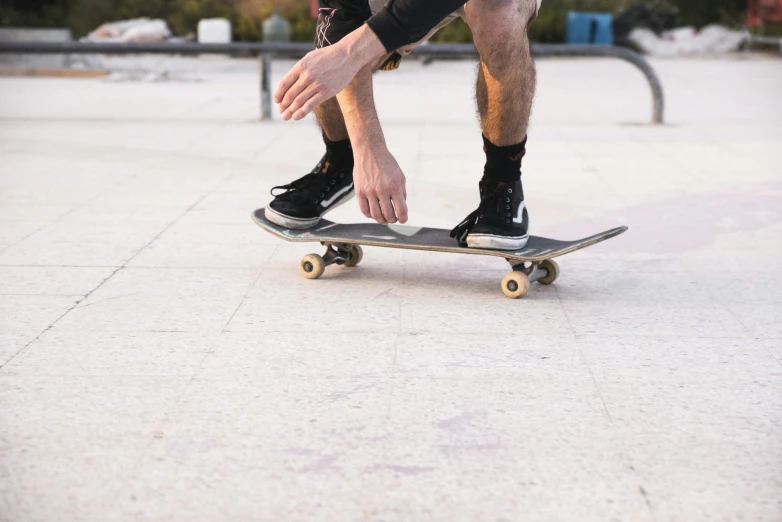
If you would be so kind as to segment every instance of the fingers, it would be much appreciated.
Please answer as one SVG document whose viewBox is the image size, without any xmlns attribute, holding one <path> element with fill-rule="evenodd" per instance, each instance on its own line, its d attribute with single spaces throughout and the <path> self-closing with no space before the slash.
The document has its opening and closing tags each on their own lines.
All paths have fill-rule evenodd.
<svg viewBox="0 0 782 522">
<path fill-rule="evenodd" d="M 368 199 L 370 210 L 370 217 L 380 224 L 387 224 L 382 212 L 380 205 L 377 199 L 370 197 Z"/>
<path fill-rule="evenodd" d="M 405 197 L 397 197 L 393 199 L 393 203 L 396 214 L 398 218 L 399 222 L 403 224 L 407 222 L 408 218 L 408 210 Z"/>
<path fill-rule="evenodd" d="M 292 114 L 293 110 L 291 110 L 292 105 L 298 102 L 297 109 L 306 99 L 299 101 L 308 92 L 307 100 L 314 92 L 303 76 L 300 76 L 296 82 L 288 89 L 279 105 L 280 112 L 284 114 Z"/>
<path fill-rule="evenodd" d="M 280 104 L 283 100 L 285 95 L 292 85 L 293 86 L 299 78 L 299 70 L 297 66 L 287 73 L 279 84 L 277 89 L 274 95 L 274 102 Z"/>
<path fill-rule="evenodd" d="M 311 85 L 295 96 L 296 97 L 287 107 L 282 113 L 282 119 L 286 121 L 292 118 L 296 120 L 301 119 L 296 117 L 296 113 L 301 107 L 307 101 L 317 94 L 316 88 Z M 280 105 L 281 111 L 285 101 Z M 301 81 L 294 86 L 295 89 Z"/>
<path fill-rule="evenodd" d="M 282 119 L 286 121 L 290 119 L 300 120 L 315 109 L 319 105 L 329 97 L 322 91 L 320 85 L 316 82 L 308 82 L 303 74 L 294 85 L 288 89 L 280 103 L 280 111 L 282 114 Z"/>
<path fill-rule="evenodd" d="M 376 221 L 381 224 L 392 224 L 397 222 L 406 223 L 408 219 L 408 211 L 405 199 L 400 193 L 394 196 L 378 196 L 374 193 L 369 196 L 357 196 L 359 207 L 363 215 Z"/>
<path fill-rule="evenodd" d="M 406 223 L 408 219 L 408 209 L 406 201 L 406 186 L 404 175 L 388 184 L 381 184 L 380 188 L 356 189 L 356 195 L 362 214 L 367 217 L 372 219 L 381 224 L 390 224 L 398 222 Z"/>
<path fill-rule="evenodd" d="M 294 120 L 299 120 L 303 118 L 312 111 L 324 101 L 330 97 L 327 94 L 322 92 L 318 92 L 306 101 L 302 107 L 292 115 Z"/>
<path fill-rule="evenodd" d="M 356 195 L 360 210 L 363 215 L 368 218 L 371 218 L 370 207 L 367 198 L 361 194 L 357 193 Z"/>
<path fill-rule="evenodd" d="M 403 175 L 400 181 L 391 189 L 391 196 L 396 214 L 396 215 L 401 223 L 406 223 L 408 219 L 408 210 L 406 202 L 407 195 L 406 192 L 406 180 Z"/>
<path fill-rule="evenodd" d="M 389 197 L 384 197 L 379 200 L 379 204 L 384 218 L 387 223 L 396 223 L 397 219 L 392 201 Z"/>
</svg>

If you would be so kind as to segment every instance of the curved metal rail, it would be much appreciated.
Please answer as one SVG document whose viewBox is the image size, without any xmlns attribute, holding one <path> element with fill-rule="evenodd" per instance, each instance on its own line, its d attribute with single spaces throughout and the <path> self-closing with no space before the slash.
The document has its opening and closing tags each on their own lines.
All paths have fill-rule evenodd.
<svg viewBox="0 0 782 522">
<path fill-rule="evenodd" d="M 272 57 L 300 57 L 313 49 L 313 45 L 308 43 L 254 42 L 217 43 L 162 42 L 158 43 L 73 42 L 0 42 L 0 53 L 37 54 L 100 54 L 109 55 L 132 54 L 178 54 L 182 55 L 221 54 L 240 56 L 261 56 L 261 119 L 271 119 L 271 94 L 269 80 Z M 652 123 L 660 124 L 664 123 L 664 93 L 659 77 L 646 59 L 639 54 L 628 49 L 612 46 L 586 45 L 532 44 L 532 54 L 536 57 L 610 57 L 624 60 L 634 65 L 643 73 L 651 88 L 653 101 Z M 416 47 L 413 51 L 414 55 L 433 58 L 477 58 L 478 52 L 473 44 L 429 44 Z"/>
</svg>

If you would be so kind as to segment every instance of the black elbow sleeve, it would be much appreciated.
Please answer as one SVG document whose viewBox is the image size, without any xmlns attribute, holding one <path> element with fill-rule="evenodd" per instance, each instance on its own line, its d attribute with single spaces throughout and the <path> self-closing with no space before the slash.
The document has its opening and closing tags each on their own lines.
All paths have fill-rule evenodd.
<svg viewBox="0 0 782 522">
<path fill-rule="evenodd" d="M 315 45 L 319 48 L 334 44 L 351 32 L 361 27 L 371 15 L 369 5 L 366 0 L 353 1 L 349 0 L 318 0 L 319 11 L 316 30 Z"/>
</svg>

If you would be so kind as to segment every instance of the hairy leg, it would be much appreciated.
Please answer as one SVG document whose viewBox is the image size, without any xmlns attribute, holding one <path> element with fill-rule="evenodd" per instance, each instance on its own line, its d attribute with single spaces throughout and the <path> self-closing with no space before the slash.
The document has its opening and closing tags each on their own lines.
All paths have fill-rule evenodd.
<svg viewBox="0 0 782 522">
<path fill-rule="evenodd" d="M 470 0 L 465 7 L 467 18 L 480 57 L 476 90 L 476 98 L 483 134 L 495 145 L 502 146 L 520 143 L 526 136 L 535 91 L 536 79 L 535 65 L 531 55 L 527 27 L 536 14 L 537 5 L 535 0 Z"/>
<path fill-rule="evenodd" d="M 334 141 L 339 141 L 348 139 L 348 133 L 343 116 L 336 97 L 334 97 L 324 102 L 316 108 L 315 112 L 318 123 L 329 140 Z"/>
</svg>

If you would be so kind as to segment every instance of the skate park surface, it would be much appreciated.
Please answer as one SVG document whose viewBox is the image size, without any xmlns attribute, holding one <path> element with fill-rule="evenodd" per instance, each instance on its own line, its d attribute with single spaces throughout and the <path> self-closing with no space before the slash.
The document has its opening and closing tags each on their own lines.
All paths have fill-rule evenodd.
<svg viewBox="0 0 782 522">
<path fill-rule="evenodd" d="M 543 59 L 522 177 L 533 234 L 572 240 L 622 224 L 631 227 L 623 236 L 562 258 L 559 281 L 515 301 L 501 297 L 499 282 L 509 269 L 502 259 L 366 247 L 359 268 L 331 267 L 315 282 L 298 275 L 298 260 L 320 246 L 282 242 L 252 225 L 250 213 L 269 202 L 269 189 L 308 173 L 322 155 L 323 144 L 314 122 L 258 122 L 257 62 L 219 58 L 115 58 L 108 61 L 118 73 L 106 79 L 0 78 L 0 520 L 19 521 L 289 521 L 527 520 L 631 521 L 778 520 L 782 517 L 782 240 L 782 97 L 782 60 L 750 54 L 742 57 L 654 61 L 667 95 L 666 125 L 651 125 L 649 88 L 637 70 L 617 60 Z M 439 61 L 427 66 L 412 60 L 394 72 L 375 75 L 375 95 L 389 146 L 406 175 L 411 225 L 451 228 L 476 207 L 483 157 L 473 98 L 474 61 Z M 327 216 L 334 222 L 365 221 L 352 201 Z M 160 82 L 121 71 L 168 70 Z M 293 62 L 274 61 L 275 83 Z"/>
</svg>

